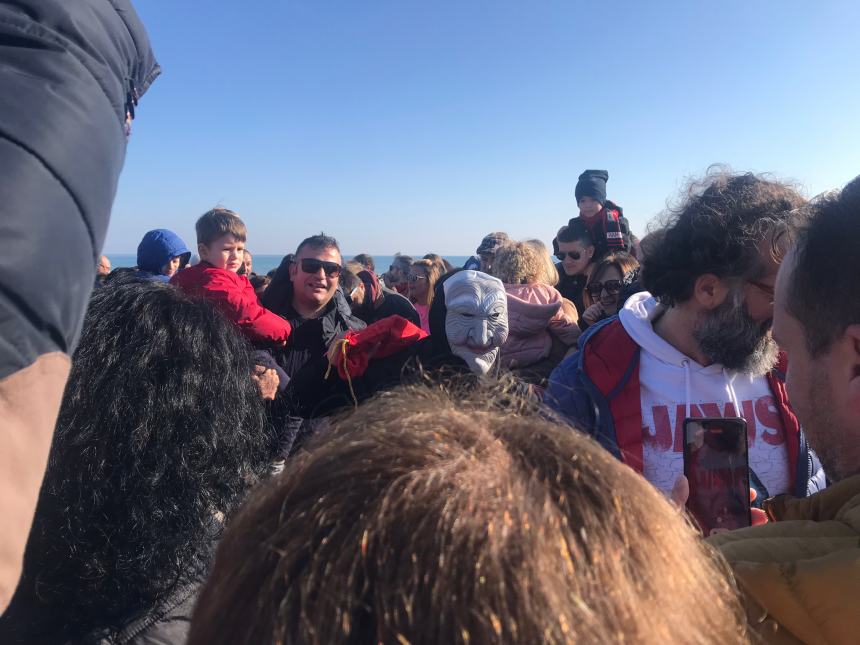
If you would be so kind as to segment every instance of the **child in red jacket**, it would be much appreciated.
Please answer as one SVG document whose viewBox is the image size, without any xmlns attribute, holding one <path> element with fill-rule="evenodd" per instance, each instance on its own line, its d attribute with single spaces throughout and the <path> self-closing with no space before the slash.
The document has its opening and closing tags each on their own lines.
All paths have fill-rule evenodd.
<svg viewBox="0 0 860 645">
<path fill-rule="evenodd" d="M 197 220 L 196 227 L 200 263 L 176 273 L 170 282 L 188 294 L 205 298 L 210 301 L 251 340 L 255 346 L 284 346 L 291 332 L 291 326 L 287 321 L 260 305 L 258 298 L 253 287 L 246 276 L 236 274 L 244 260 L 244 249 L 247 232 L 246 226 L 234 212 L 220 207 L 206 213 Z"/>
</svg>

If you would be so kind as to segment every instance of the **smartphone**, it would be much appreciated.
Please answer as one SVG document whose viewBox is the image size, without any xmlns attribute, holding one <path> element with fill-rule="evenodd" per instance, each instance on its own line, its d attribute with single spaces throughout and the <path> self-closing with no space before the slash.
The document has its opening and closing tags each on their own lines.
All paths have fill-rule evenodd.
<svg viewBox="0 0 860 645">
<path fill-rule="evenodd" d="M 750 499 L 750 483 L 746 421 L 739 417 L 726 418 L 689 418 L 684 421 L 684 474 L 688 480 L 690 493 L 687 503 L 687 507 L 706 536 L 751 525 Z"/>
</svg>

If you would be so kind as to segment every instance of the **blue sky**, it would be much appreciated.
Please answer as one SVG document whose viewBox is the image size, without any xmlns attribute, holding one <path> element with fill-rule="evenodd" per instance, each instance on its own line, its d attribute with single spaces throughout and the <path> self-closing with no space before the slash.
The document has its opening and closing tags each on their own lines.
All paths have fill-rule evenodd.
<svg viewBox="0 0 860 645">
<path fill-rule="evenodd" d="M 686 179 L 719 162 L 795 180 L 811 195 L 841 185 L 860 172 L 859 3 L 847 0 L 811 4 L 794 0 L 727 0 L 723 2 L 526 2 L 373 0 L 325 1 L 138 0 L 136 6 L 147 27 L 164 72 L 140 104 L 105 248 L 112 253 L 133 251 L 146 229 L 174 228 L 191 246 L 194 219 L 216 203 L 238 211 L 249 226 L 248 248 L 258 253 L 289 253 L 303 237 L 324 230 L 339 239 L 344 252 L 471 254 L 485 232 L 503 229 L 516 238 L 550 238 L 576 212 L 573 191 L 578 174 L 585 168 L 609 169 L 608 196 L 622 205 L 637 233 L 676 196 Z"/>
</svg>

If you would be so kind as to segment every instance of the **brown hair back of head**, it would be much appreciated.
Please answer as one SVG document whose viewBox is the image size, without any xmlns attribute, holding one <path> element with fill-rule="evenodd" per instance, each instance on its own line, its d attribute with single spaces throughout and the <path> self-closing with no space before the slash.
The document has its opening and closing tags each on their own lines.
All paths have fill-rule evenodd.
<svg viewBox="0 0 860 645">
<path fill-rule="evenodd" d="M 256 491 L 222 539 L 213 570 L 198 600 L 189 645 L 249 644 L 420 643 L 736 643 L 745 641 L 744 618 L 724 562 L 701 541 L 688 522 L 656 489 L 586 436 L 547 419 L 509 394 L 480 390 L 454 395 L 437 387 L 413 386 L 382 394 L 313 439 L 304 454 L 290 463 L 284 474 Z"/>
<path fill-rule="evenodd" d="M 593 267 L 590 272 L 583 295 L 584 304 L 586 308 L 592 305 L 595 301 L 590 295 L 588 291 L 588 286 L 602 277 L 602 275 L 606 268 L 611 266 L 617 268 L 621 274 L 622 279 L 626 278 L 636 270 L 640 266 L 638 261 L 631 254 L 624 252 L 616 252 L 608 255 L 599 260 Z"/>
<path fill-rule="evenodd" d="M 236 213 L 228 209 L 222 208 L 214 208 L 201 216 L 197 221 L 195 227 L 198 244 L 208 245 L 217 239 L 227 234 L 231 235 L 239 241 L 246 242 L 247 234 L 247 229 L 244 223 Z"/>
</svg>

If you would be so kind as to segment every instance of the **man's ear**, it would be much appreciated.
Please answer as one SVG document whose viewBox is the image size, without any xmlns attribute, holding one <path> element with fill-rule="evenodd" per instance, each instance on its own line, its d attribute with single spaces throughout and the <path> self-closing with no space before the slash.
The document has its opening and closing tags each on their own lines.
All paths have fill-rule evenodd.
<svg viewBox="0 0 860 645">
<path fill-rule="evenodd" d="M 843 342 L 837 350 L 844 354 L 843 359 L 846 363 L 849 369 L 849 399 L 852 410 L 855 416 L 860 416 L 860 324 L 852 324 L 847 327 L 843 336 Z"/>
<path fill-rule="evenodd" d="M 588 258 L 590 259 L 594 256 L 595 248 L 593 245 L 587 248 L 585 252 Z"/>
<path fill-rule="evenodd" d="M 697 278 L 694 284 L 692 297 L 699 306 L 707 310 L 713 310 L 724 302 L 729 292 L 729 288 L 724 281 L 715 275 L 710 273 L 701 275 Z"/>
<path fill-rule="evenodd" d="M 198 243 L 197 247 L 198 253 L 199 258 L 203 261 L 208 261 L 209 251 L 208 247 L 202 243 Z"/>
<path fill-rule="evenodd" d="M 298 270 L 298 264 L 296 260 L 293 260 L 289 265 L 289 270 L 288 268 L 290 279 L 292 280 L 294 279 Z"/>
</svg>

